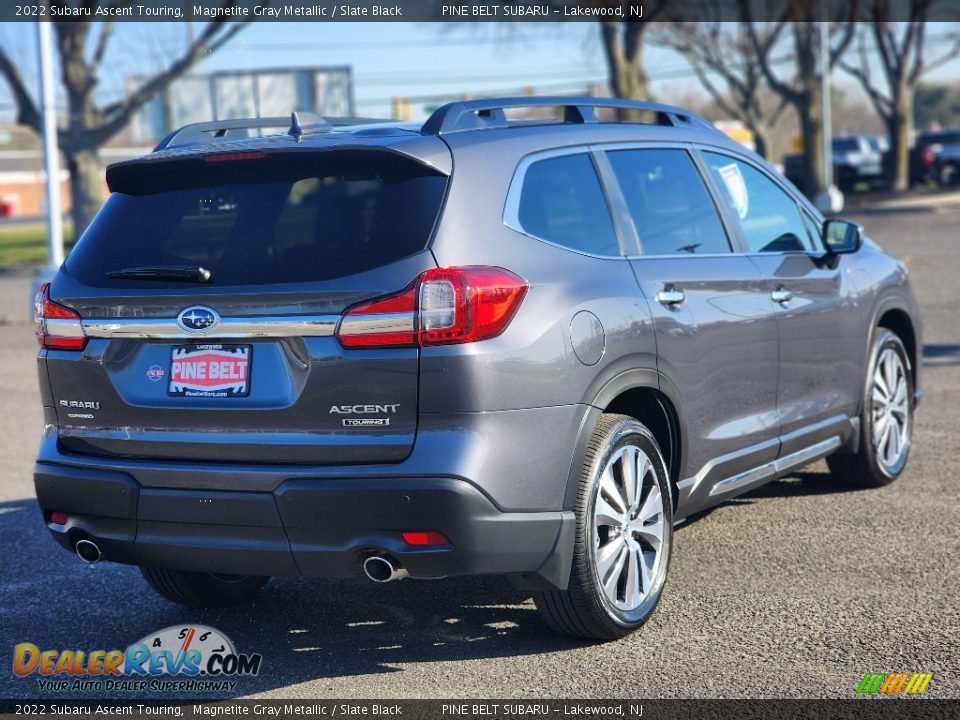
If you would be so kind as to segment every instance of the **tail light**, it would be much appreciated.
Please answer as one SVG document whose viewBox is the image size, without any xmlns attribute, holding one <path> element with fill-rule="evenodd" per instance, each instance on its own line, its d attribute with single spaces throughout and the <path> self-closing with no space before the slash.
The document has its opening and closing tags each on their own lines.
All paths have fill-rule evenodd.
<svg viewBox="0 0 960 720">
<path fill-rule="evenodd" d="M 376 347 L 422 346 L 467 343 L 494 337 L 502 333 L 514 316 L 529 286 L 522 278 L 502 268 L 473 266 L 458 268 L 437 268 L 425 271 L 401 292 L 353 306 L 346 311 L 337 332 L 338 339 L 345 348 Z"/>
<path fill-rule="evenodd" d="M 43 283 L 40 288 L 35 299 L 35 332 L 39 343 L 42 347 L 56 349 L 82 350 L 86 344 L 86 340 L 81 323 L 81 316 L 74 310 L 51 300 L 49 295 L 50 283 Z"/>
<path fill-rule="evenodd" d="M 928 145 L 923 148 L 922 153 L 922 161 L 925 166 L 933 165 L 934 161 L 934 151 L 932 146 Z"/>
</svg>

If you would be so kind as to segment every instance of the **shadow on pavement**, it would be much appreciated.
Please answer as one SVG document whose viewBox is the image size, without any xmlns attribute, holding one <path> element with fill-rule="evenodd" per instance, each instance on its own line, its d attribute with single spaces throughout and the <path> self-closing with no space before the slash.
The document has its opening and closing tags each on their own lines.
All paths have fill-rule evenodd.
<svg viewBox="0 0 960 720">
<path fill-rule="evenodd" d="M 580 647 L 583 643 L 553 635 L 539 618 L 527 595 L 514 589 L 506 579 L 492 577 L 456 578 L 433 581 L 407 581 L 378 585 L 366 580 L 273 578 L 253 604 L 228 609 L 193 610 L 176 606 L 154 595 L 136 568 L 109 563 L 87 566 L 48 537 L 35 500 L 27 499 L 0 504 L 0 540 L 12 556 L 0 566 L 0 607 L 4 608 L 2 653 L 7 671 L 0 673 L 0 696 L 10 698 L 81 697 L 85 695 L 39 693 L 36 674 L 19 679 L 10 670 L 14 644 L 28 641 L 43 649 L 122 649 L 153 632 L 172 625 L 204 624 L 218 629 L 232 639 L 239 653 L 262 653 L 264 663 L 258 677 L 239 679 L 235 693 L 203 693 L 203 697 L 226 697 L 278 689 L 310 680 L 367 674 L 401 672 L 403 663 L 447 662 L 553 652 Z M 127 692 L 112 694 L 118 698 L 138 697 Z M 140 697 L 158 697 L 164 693 L 146 692 Z"/>
</svg>

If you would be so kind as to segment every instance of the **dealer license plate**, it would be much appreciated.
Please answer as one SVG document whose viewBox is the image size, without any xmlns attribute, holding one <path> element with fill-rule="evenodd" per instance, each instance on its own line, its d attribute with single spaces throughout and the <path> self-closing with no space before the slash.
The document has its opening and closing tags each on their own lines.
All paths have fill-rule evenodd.
<svg viewBox="0 0 960 720">
<path fill-rule="evenodd" d="M 177 346 L 172 348 L 168 390 L 168 395 L 201 398 L 226 398 L 247 396 L 250 391 L 250 373 L 252 350 L 251 345 L 231 345 L 207 344 L 203 345 Z"/>
</svg>

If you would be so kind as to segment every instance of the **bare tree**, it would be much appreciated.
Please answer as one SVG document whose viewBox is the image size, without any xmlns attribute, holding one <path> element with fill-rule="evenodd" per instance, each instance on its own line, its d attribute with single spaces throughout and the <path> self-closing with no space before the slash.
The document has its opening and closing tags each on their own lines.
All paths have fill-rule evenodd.
<svg viewBox="0 0 960 720">
<path fill-rule="evenodd" d="M 221 47 L 249 21 L 230 21 L 219 19 L 207 23 L 181 55 L 121 99 L 99 106 L 93 95 L 114 28 L 112 22 L 95 23 L 80 21 L 55 23 L 56 40 L 67 103 L 66 127 L 58 133 L 59 145 L 69 168 L 74 232 L 77 237 L 89 224 L 102 202 L 101 168 L 99 150 L 107 141 L 125 127 L 141 107 L 199 61 Z M 40 112 L 17 67 L 0 46 L 0 74 L 8 83 L 17 106 L 17 121 L 39 133 L 41 129 Z M 63 7 L 69 4 L 66 0 L 52 0 L 51 5 Z M 118 0 L 113 4 L 118 7 L 128 5 L 131 0 Z M 224 8 L 233 6 L 236 0 L 225 0 Z M 93 6 L 89 0 L 81 0 L 83 6 Z"/>
<path fill-rule="evenodd" d="M 643 63 L 643 54 L 646 36 L 653 22 L 666 12 L 669 0 L 657 0 L 644 5 L 644 21 L 601 21 L 601 34 L 608 73 L 608 83 L 613 94 L 617 97 L 638 100 L 650 99 L 649 78 Z M 626 14 L 633 3 L 625 2 L 621 4 Z M 628 111 L 624 116 L 629 117 Z"/>
<path fill-rule="evenodd" d="M 856 63 L 841 62 L 840 67 L 858 80 L 874 108 L 883 120 L 890 138 L 890 150 L 887 169 L 895 190 L 903 190 L 909 186 L 909 141 L 913 110 L 914 90 L 924 73 L 957 57 L 960 50 L 960 33 L 955 32 L 950 49 L 934 60 L 928 62 L 926 55 L 927 20 L 936 0 L 909 0 L 908 22 L 892 22 L 893 11 L 891 0 L 867 0 L 866 11 L 868 20 L 858 33 Z M 877 63 L 871 62 L 869 51 L 870 39 L 878 57 Z M 879 74 L 873 71 L 879 64 Z"/>
<path fill-rule="evenodd" d="M 775 20 L 762 27 L 755 21 L 752 6 L 755 0 L 737 0 L 740 17 L 755 54 L 757 62 L 770 88 L 796 111 L 801 135 L 805 181 L 802 189 L 811 197 L 822 191 L 822 176 L 824 165 L 822 137 L 823 100 L 821 96 L 819 68 L 819 33 L 817 11 L 819 4 L 801 0 L 785 0 L 779 4 Z M 851 0 L 836 7 L 831 25 L 830 42 L 827 52 L 828 68 L 835 67 L 853 39 L 859 5 L 858 0 Z M 795 71 L 789 80 L 775 72 L 774 52 L 786 52 L 793 58 Z"/>
<path fill-rule="evenodd" d="M 651 41 L 679 52 L 690 64 L 700 83 L 720 110 L 728 117 L 739 120 L 753 133 L 757 152 L 764 157 L 768 157 L 771 134 L 787 103 L 782 97 L 771 107 L 765 92 L 766 83 L 758 57 L 743 25 L 718 22 L 723 12 L 723 0 L 715 0 L 702 6 L 703 16 L 709 16 L 712 10 L 716 17 L 700 22 L 675 21 L 662 23 L 652 32 Z"/>
</svg>

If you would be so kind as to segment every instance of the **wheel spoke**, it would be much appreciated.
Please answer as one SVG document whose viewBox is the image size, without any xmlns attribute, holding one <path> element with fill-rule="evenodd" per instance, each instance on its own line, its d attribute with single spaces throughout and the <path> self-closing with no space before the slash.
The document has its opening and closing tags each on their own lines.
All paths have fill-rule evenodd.
<svg viewBox="0 0 960 720">
<path fill-rule="evenodd" d="M 901 405 L 906 404 L 907 398 L 907 384 L 902 375 L 901 375 L 897 384 L 892 401 L 891 402 L 896 405 Z"/>
<path fill-rule="evenodd" d="M 625 514 L 610 504 L 602 494 L 598 493 L 596 500 L 594 514 L 595 522 L 597 526 L 609 526 L 619 528 L 623 523 L 625 518 Z"/>
<path fill-rule="evenodd" d="M 889 401 L 890 395 L 890 390 L 883 376 L 882 367 L 877 367 L 874 376 L 874 388 L 882 395 L 883 403 L 885 404 Z"/>
<path fill-rule="evenodd" d="M 891 415 L 889 429 L 889 439 L 887 447 L 887 457 L 886 462 L 888 466 L 894 465 L 899 455 L 900 449 L 901 428 L 897 420 Z"/>
<path fill-rule="evenodd" d="M 624 546 L 622 542 L 619 538 L 615 538 L 600 548 L 596 551 L 596 562 L 598 574 L 605 585 L 609 573 L 614 564 L 620 559 L 620 555 L 624 552 Z"/>
<path fill-rule="evenodd" d="M 640 565 L 643 588 L 642 592 L 645 595 L 650 592 L 652 586 L 654 574 L 654 570 L 657 561 L 658 553 L 649 553 L 641 552 L 640 557 Z M 649 566 L 647 563 L 647 558 L 648 554 L 651 556 Z"/>
<path fill-rule="evenodd" d="M 883 430 L 877 448 L 878 456 L 879 454 L 887 465 L 888 463 L 890 438 L 891 434 L 891 424 L 888 417 L 884 425 Z"/>
<path fill-rule="evenodd" d="M 638 523 L 631 527 L 632 532 L 637 534 L 651 546 L 654 551 L 659 552 L 662 542 L 664 529 L 662 519 L 653 522 L 645 523 Z"/>
<path fill-rule="evenodd" d="M 637 514 L 637 520 L 642 522 L 649 520 L 662 513 L 662 497 L 659 487 L 655 484 L 650 488 L 644 501 Z"/>
<path fill-rule="evenodd" d="M 605 589 L 607 596 L 614 602 L 618 602 L 618 598 L 617 593 L 619 581 L 622 575 L 625 563 L 629 554 L 625 545 L 618 542 L 619 548 L 615 561 L 611 570 L 607 576 L 601 576 L 601 581 Z"/>
<path fill-rule="evenodd" d="M 873 430 L 874 444 L 879 449 L 881 445 L 889 424 L 889 416 L 883 416 L 874 423 Z"/>
<path fill-rule="evenodd" d="M 643 489 L 647 484 L 647 477 L 652 471 L 652 465 L 646 453 L 638 452 L 637 457 L 637 496 L 632 510 L 637 510 L 640 506 L 643 495 Z M 655 478 L 652 483 L 653 488 L 657 486 Z"/>
<path fill-rule="evenodd" d="M 883 368 L 885 384 L 888 389 L 888 394 L 893 392 L 896 384 L 896 368 L 894 362 L 895 355 L 890 350 L 884 352 L 883 361 Z"/>
<path fill-rule="evenodd" d="M 624 503 L 622 495 L 613 477 L 612 469 L 609 465 L 603 472 L 600 479 L 600 487 L 601 491 L 608 501 L 622 514 L 626 513 L 627 507 Z"/>
<path fill-rule="evenodd" d="M 640 565 L 643 563 L 640 557 L 639 549 L 628 549 L 627 568 L 624 596 L 625 605 L 631 609 L 638 606 L 642 597 Z"/>
<path fill-rule="evenodd" d="M 638 481 L 637 472 L 637 458 L 638 452 L 635 448 L 627 446 L 622 453 L 620 457 L 620 463 L 621 473 L 624 489 L 624 498 L 627 509 L 633 509 L 637 502 L 638 489 L 637 485 Z"/>
</svg>

